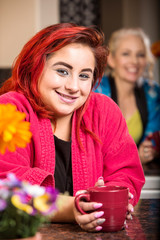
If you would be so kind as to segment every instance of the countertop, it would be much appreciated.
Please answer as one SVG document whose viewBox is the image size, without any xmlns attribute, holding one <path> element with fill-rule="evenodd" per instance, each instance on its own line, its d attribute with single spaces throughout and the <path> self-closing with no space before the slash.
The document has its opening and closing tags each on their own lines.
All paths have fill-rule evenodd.
<svg viewBox="0 0 160 240">
<path fill-rule="evenodd" d="M 136 206 L 134 211 L 132 220 L 128 220 L 126 228 L 118 232 L 110 233 L 102 233 L 104 232 L 89 233 L 82 230 L 78 225 L 74 223 L 70 224 L 64 224 L 66 223 L 58 224 L 53 223 L 51 224 L 44 224 L 44 226 L 40 228 L 40 232 L 42 235 L 42 240 L 64 240 L 62 239 L 70 240 L 74 239 L 83 240 L 110 240 L 148 240 L 160 240 L 160 227 L 159 223 L 160 211 L 160 199 L 141 199 Z"/>
</svg>

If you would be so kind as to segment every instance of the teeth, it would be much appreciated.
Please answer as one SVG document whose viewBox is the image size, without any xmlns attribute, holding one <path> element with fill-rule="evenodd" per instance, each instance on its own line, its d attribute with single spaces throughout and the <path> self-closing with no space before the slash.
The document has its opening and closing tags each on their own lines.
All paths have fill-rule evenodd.
<svg viewBox="0 0 160 240">
<path fill-rule="evenodd" d="M 129 68 L 128 71 L 132 73 L 133 73 L 137 72 L 137 69 L 133 68 Z"/>
<path fill-rule="evenodd" d="M 60 93 L 58 94 L 65 98 L 70 99 L 75 99 L 69 96 L 67 96 L 63 94 Z"/>
</svg>

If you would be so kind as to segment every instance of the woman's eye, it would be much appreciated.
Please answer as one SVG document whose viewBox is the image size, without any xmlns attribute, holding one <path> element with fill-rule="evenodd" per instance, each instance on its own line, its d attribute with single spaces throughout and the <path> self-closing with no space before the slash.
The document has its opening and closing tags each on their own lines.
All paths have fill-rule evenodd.
<svg viewBox="0 0 160 240">
<path fill-rule="evenodd" d="M 68 75 L 68 72 L 66 70 L 62 69 L 57 69 L 57 72 L 61 75 Z"/>
<path fill-rule="evenodd" d="M 79 75 L 81 79 L 86 79 L 86 81 L 89 77 L 89 75 L 87 74 L 81 74 Z"/>
<path fill-rule="evenodd" d="M 127 52 L 123 52 L 122 55 L 124 56 L 128 56 L 130 54 Z"/>
<path fill-rule="evenodd" d="M 144 58 L 145 56 L 145 54 L 144 53 L 140 53 L 139 52 L 138 57 Z"/>
</svg>

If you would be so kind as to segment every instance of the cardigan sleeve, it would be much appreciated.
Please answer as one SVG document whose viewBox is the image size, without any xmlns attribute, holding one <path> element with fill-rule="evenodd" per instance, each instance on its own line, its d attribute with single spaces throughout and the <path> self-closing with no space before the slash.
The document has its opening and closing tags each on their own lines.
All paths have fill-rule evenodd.
<svg viewBox="0 0 160 240">
<path fill-rule="evenodd" d="M 29 146 L 24 149 L 17 148 L 15 152 L 13 153 L 8 152 L 8 151 L 3 155 L 0 154 L 0 178 L 5 178 L 7 174 L 11 172 L 15 174 L 20 180 L 25 180 L 31 183 L 32 184 L 36 184 L 46 186 L 51 185 L 49 186 L 53 186 L 53 175 L 47 171 L 38 167 L 32 167 L 31 164 L 31 159 L 29 158 L 30 154 L 29 153 L 29 149 L 30 147 Z"/>
<path fill-rule="evenodd" d="M 143 184 L 144 185 L 145 181 L 143 169 L 138 155 L 137 147 L 132 138 L 129 134 L 127 127 L 126 122 L 118 106 L 109 98 L 107 103 L 104 102 L 104 106 L 102 108 L 102 100 L 101 103 L 101 108 L 103 111 L 104 120 L 103 126 L 105 126 L 103 134 L 103 145 L 102 149 L 103 155 L 103 171 L 105 183 L 107 185 L 120 185 L 127 186 L 134 197 L 134 199 L 129 201 L 134 205 L 138 202 L 140 195 Z"/>
</svg>

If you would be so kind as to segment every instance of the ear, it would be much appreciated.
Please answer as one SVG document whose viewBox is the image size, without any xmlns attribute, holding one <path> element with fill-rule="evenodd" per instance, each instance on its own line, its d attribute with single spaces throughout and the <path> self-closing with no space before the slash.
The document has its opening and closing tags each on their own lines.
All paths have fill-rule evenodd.
<svg viewBox="0 0 160 240">
<path fill-rule="evenodd" d="M 112 68 L 116 67 L 115 66 L 114 56 L 111 54 L 109 54 L 108 59 L 108 65 Z"/>
</svg>

